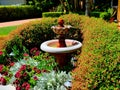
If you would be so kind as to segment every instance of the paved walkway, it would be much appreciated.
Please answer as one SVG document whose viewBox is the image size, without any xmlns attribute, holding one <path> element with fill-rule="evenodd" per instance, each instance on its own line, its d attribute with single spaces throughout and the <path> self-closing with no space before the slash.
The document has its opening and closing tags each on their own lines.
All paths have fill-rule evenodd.
<svg viewBox="0 0 120 90">
<path fill-rule="evenodd" d="M 42 18 L 34 18 L 36 19 L 31 19 L 19 20 L 15 21 L 3 22 L 1 23 L 0 21 L 0 27 L 4 27 L 9 26 L 19 25 L 29 22 L 29 21 L 41 19 Z"/>
</svg>

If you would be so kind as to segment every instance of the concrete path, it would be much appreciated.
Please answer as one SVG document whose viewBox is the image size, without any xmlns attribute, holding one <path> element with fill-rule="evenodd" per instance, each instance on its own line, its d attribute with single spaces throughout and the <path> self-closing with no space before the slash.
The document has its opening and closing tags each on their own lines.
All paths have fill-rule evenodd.
<svg viewBox="0 0 120 90">
<path fill-rule="evenodd" d="M 0 27 L 4 27 L 9 26 L 19 25 L 29 22 L 29 21 L 41 19 L 42 18 L 34 18 L 36 19 L 31 19 L 19 20 L 15 21 L 3 22 L 1 23 L 0 21 Z"/>
</svg>

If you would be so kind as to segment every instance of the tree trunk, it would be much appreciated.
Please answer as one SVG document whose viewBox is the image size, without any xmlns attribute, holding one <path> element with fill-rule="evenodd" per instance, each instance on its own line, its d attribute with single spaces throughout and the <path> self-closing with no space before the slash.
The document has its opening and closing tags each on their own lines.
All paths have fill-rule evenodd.
<svg viewBox="0 0 120 90">
<path fill-rule="evenodd" d="M 86 6 L 85 4 L 86 8 L 85 13 L 86 16 L 90 16 L 90 0 L 86 0 Z"/>
<path fill-rule="evenodd" d="M 120 29 L 120 0 L 118 0 L 118 9 L 117 14 L 118 26 L 119 31 Z"/>
</svg>

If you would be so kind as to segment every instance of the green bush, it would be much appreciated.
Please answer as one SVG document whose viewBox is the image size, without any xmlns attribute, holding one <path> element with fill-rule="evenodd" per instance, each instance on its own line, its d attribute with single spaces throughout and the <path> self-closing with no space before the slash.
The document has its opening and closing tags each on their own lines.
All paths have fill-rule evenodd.
<svg viewBox="0 0 120 90">
<path fill-rule="evenodd" d="M 99 19 L 100 15 L 101 12 L 96 12 L 94 11 L 89 14 L 94 17 L 98 17 Z"/>
<path fill-rule="evenodd" d="M 58 17 L 64 14 L 63 12 L 43 12 L 42 15 L 42 17 Z"/>
<path fill-rule="evenodd" d="M 5 21 L 14 20 L 23 19 L 30 18 L 41 17 L 41 11 L 36 8 L 32 6 L 28 6 L 25 5 L 21 6 L 0 6 L 0 21 Z"/>
<path fill-rule="evenodd" d="M 20 27 L 16 30 L 12 31 L 10 35 L 19 35 L 22 40 L 20 41 L 22 41 L 22 45 L 26 47 L 26 48 L 30 50 L 31 48 L 35 47 L 40 48 L 40 44 L 45 41 L 50 40 L 58 37 L 57 36 L 54 32 L 53 32 L 51 28 L 53 25 L 57 25 L 57 19 L 59 18 L 43 18 L 42 20 L 38 21 L 34 21 L 24 25 Z M 78 40 L 82 40 L 80 38 L 81 33 L 80 35 L 80 30 L 79 26 L 76 25 L 79 25 L 80 21 L 78 20 L 81 18 L 75 16 L 80 16 L 78 15 L 72 15 L 74 16 L 69 15 L 65 15 L 60 17 L 61 19 L 62 17 L 65 21 L 65 24 L 68 24 L 73 26 L 74 27 L 70 30 L 69 31 L 69 32 L 66 37 L 67 38 L 73 38 Z M 6 49 L 8 50 L 14 45 L 10 44 L 12 45 L 8 45 L 6 46 L 10 48 Z M 71 18 L 68 17 L 72 16 L 71 17 Z M 72 19 L 73 18 L 75 19 Z M 77 22 L 79 23 L 76 23 Z M 14 41 L 14 38 L 13 39 Z"/>
<path fill-rule="evenodd" d="M 120 77 L 119 79 L 120 71 L 120 63 L 119 59 L 120 53 L 120 46 L 119 41 L 120 43 L 120 36 L 119 38 L 120 33 L 117 28 L 117 25 L 113 23 L 110 24 L 103 20 L 99 18 L 91 18 L 83 16 L 81 16 L 81 26 L 83 34 L 83 43 L 82 50 L 78 63 L 79 64 L 77 68 L 74 72 L 75 78 L 75 80 L 73 84 L 73 90 L 78 90 L 82 89 L 91 90 L 116 90 L 120 88 L 120 82 L 119 84 Z M 79 86 L 78 86 L 79 83 L 83 83 Z M 77 82 L 78 84 L 76 84 Z M 86 85 L 86 89 L 85 87 Z"/>
<path fill-rule="evenodd" d="M 111 14 L 107 12 L 103 12 L 100 14 L 100 18 L 104 19 L 105 20 L 109 20 L 111 16 Z"/>
</svg>

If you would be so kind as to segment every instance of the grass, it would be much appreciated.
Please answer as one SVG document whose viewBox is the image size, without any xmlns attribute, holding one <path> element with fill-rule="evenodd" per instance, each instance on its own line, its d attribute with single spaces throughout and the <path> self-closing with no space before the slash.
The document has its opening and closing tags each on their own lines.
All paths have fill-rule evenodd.
<svg viewBox="0 0 120 90">
<path fill-rule="evenodd" d="M 0 30 L 0 36 L 8 35 L 11 31 L 15 30 L 18 26 L 10 26 L 6 27 L 1 27 Z"/>
</svg>

